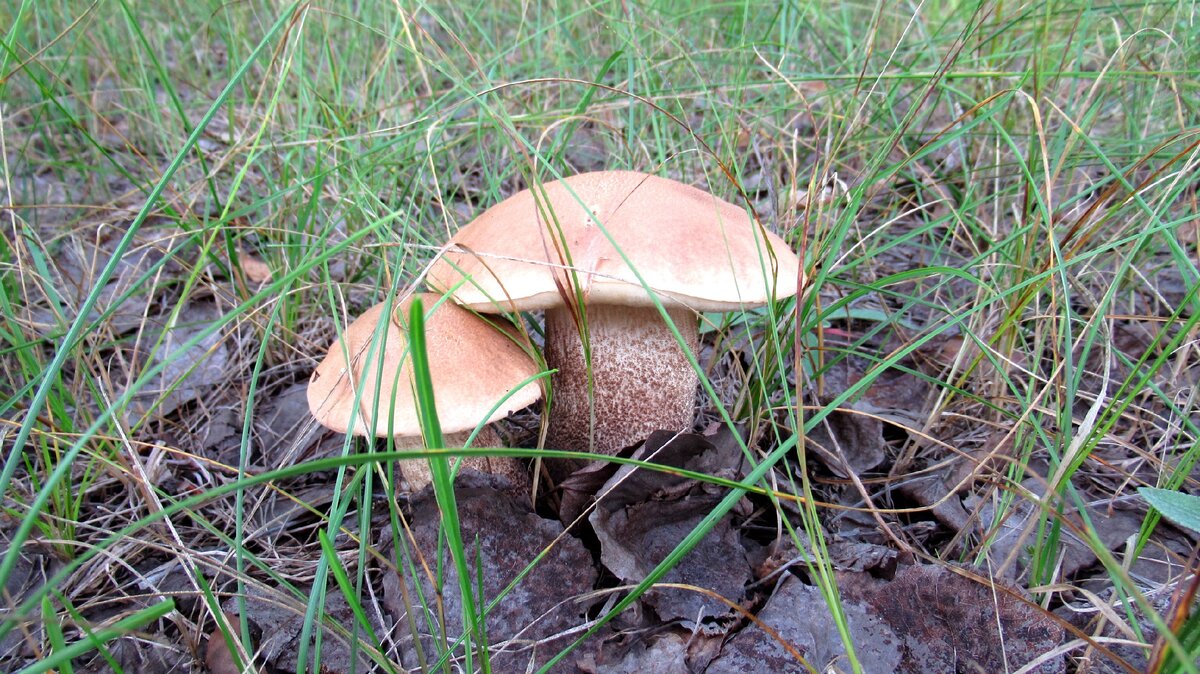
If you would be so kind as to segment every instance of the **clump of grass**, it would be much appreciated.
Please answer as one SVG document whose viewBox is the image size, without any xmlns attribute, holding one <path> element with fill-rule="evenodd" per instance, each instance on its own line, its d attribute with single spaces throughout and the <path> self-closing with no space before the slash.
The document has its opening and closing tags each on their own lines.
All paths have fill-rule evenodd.
<svg viewBox="0 0 1200 674">
<path fill-rule="evenodd" d="M 1158 518 L 1148 515 L 1134 545 L 1113 552 L 1099 538 L 1091 513 L 1127 504 L 1138 485 L 1194 492 L 1197 446 L 1194 339 L 1197 317 L 1197 33 L 1185 7 L 1171 4 L 1037 5 L 927 3 L 914 7 L 623 4 L 579 7 L 398 8 L 369 2 L 352 17 L 331 6 L 86 5 L 49 1 L 0 8 L 0 142 L 7 236 L 0 239 L 0 436 L 8 450 L 0 481 L 8 549 L 0 566 L 5 582 L 43 541 L 59 569 L 57 585 L 21 597 L 0 625 L 4 635 L 30 625 L 29 646 L 52 656 L 29 672 L 57 667 L 161 618 L 168 606 L 128 603 L 119 622 L 100 626 L 104 593 L 128 597 L 129 568 L 172 561 L 185 569 L 191 598 L 243 593 L 245 583 L 276 583 L 306 608 L 306 659 L 319 660 L 324 591 L 331 572 L 348 598 L 366 586 L 370 540 L 337 535 L 396 515 L 389 454 L 361 455 L 347 442 L 340 457 L 264 474 L 253 421 L 265 394 L 302 380 L 336 329 L 365 306 L 414 282 L 449 234 L 484 208 L 536 179 L 600 168 L 636 168 L 675 177 L 747 206 L 806 257 L 807 294 L 714 329 L 714 360 L 746 361 L 733 386 L 705 384 L 709 418 L 745 423 L 759 462 L 745 485 L 776 474 L 769 499 L 800 498 L 800 518 L 776 508 L 778 530 L 816 542 L 807 563 L 854 653 L 823 541 L 834 501 L 867 509 L 896 544 L 924 558 L 976 564 L 1019 583 L 1046 605 L 1101 612 L 1143 644 L 1163 643 L 1162 671 L 1196 671 L 1158 600 L 1170 587 L 1130 574 L 1130 565 L 1152 541 Z M 849 499 L 796 449 L 830 412 L 861 397 L 898 367 L 927 384 L 928 398 L 895 403 L 914 423 L 892 444 L 889 471 L 866 479 Z M 259 487 L 269 478 L 335 471 L 331 501 L 318 510 L 325 543 L 282 575 L 273 561 L 285 542 L 251 537 L 247 521 L 272 493 Z M 122 412 L 132 396 L 212 334 L 230 348 L 230 386 L 173 414 L 130 422 Z M 893 501 L 892 485 L 947 464 L 959 465 L 977 527 L 940 540 L 909 535 L 903 525 L 930 515 Z M 145 319 L 178 318 L 195 299 L 215 302 L 221 317 L 172 354 L 117 372 L 118 309 L 136 306 Z M 180 426 L 201 427 L 221 405 L 236 411 L 236 461 L 228 466 L 165 438 Z M 1076 535 L 1096 554 L 1108 591 L 1089 605 L 1059 571 L 1061 542 Z M 166 240 L 132 282 L 98 303 L 141 231 Z M 73 241 L 99 242 L 108 256 L 71 289 L 57 266 Z M 666 572 L 744 492 L 736 489 L 656 572 Z M 212 632 L 208 609 L 194 607 L 166 630 Z M 997 533 L 1016 520 L 1027 556 L 996 547 Z M 273 276 L 260 285 L 241 268 L 249 253 L 264 259 Z M 863 377 L 841 390 L 829 384 L 843 368 L 862 365 Z M 1084 657 L 1103 635 L 1098 625 L 1067 656 Z M 941 370 L 911 365 L 947 343 Z M 654 573 L 605 614 L 614 615 L 654 583 Z M 381 636 L 359 633 L 380 654 Z M 450 660 L 449 642 L 429 663 Z"/>
</svg>

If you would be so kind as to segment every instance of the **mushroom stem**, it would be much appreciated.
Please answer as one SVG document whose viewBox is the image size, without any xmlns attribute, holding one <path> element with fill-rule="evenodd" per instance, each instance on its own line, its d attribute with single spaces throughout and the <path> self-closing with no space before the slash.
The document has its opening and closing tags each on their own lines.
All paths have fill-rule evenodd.
<svg viewBox="0 0 1200 674">
<path fill-rule="evenodd" d="M 514 484 L 514 493 L 527 494 L 530 487 L 530 481 L 523 464 L 518 458 L 507 456 L 471 456 L 463 458 L 462 466 L 483 472 L 508 478 Z M 432 482 L 432 475 L 427 458 L 404 460 L 401 464 L 401 470 L 411 492 L 415 493 Z M 496 431 L 490 425 L 483 428 L 475 439 L 473 447 L 500 447 L 504 445 Z M 424 449 L 424 444 L 419 437 L 397 437 L 394 445 L 398 451 Z M 470 435 L 470 430 L 443 434 L 443 439 L 447 447 L 461 447 L 465 445 Z"/>
<path fill-rule="evenodd" d="M 653 430 L 690 430 L 693 422 L 697 376 L 671 330 L 655 307 L 642 308 L 611 304 L 589 305 L 586 310 L 594 385 L 589 396 L 588 367 L 578 331 L 568 308 L 556 308 L 545 311 L 546 333 L 545 355 L 549 368 L 558 370 L 551 379 L 554 396 L 547 446 L 552 448 L 583 449 L 614 456 L 622 449 L 645 438 Z M 695 353 L 698 343 L 697 319 L 691 309 L 668 306 L 668 314 L 680 332 L 688 349 Z"/>
</svg>

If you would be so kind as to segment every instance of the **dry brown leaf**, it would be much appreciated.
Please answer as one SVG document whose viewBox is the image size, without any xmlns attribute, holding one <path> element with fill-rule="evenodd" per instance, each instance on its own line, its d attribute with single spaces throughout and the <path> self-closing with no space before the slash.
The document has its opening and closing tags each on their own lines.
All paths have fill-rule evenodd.
<svg viewBox="0 0 1200 674">
<path fill-rule="evenodd" d="M 883 433 L 883 423 L 876 417 L 845 411 L 834 411 L 812 430 L 806 438 L 806 450 L 811 451 L 815 457 L 835 474 L 847 478 L 850 474 L 861 475 L 881 464 L 886 458 L 886 443 Z"/>
<path fill-rule="evenodd" d="M 627 643 L 619 644 L 619 648 L 601 649 L 598 653 L 582 655 L 575 665 L 585 674 L 689 674 L 693 671 L 687 663 L 688 636 L 672 632 L 642 638 L 633 634 Z"/>
<path fill-rule="evenodd" d="M 1055 648 L 1063 640 L 1063 628 L 1056 620 L 1034 604 L 1021 600 L 1015 591 L 1000 587 L 993 588 L 962 576 L 943 566 L 922 565 L 902 568 L 891 581 L 883 581 L 864 574 L 838 573 L 838 586 L 845 602 L 861 602 L 868 606 L 868 614 L 880 617 L 900 638 L 903 657 L 901 664 L 894 671 L 902 673 L 957 671 L 1002 672 L 1021 668 Z M 1058 656 L 1032 669 L 1036 674 L 1058 674 L 1065 671 L 1065 660 Z"/>
<path fill-rule="evenodd" d="M 747 672 L 809 672 L 796 657 L 797 652 L 816 671 L 850 671 L 837 626 L 819 590 L 787 576 L 757 617 L 773 634 L 756 624 L 749 625 L 730 640 L 708 668 L 705 674 L 743 674 Z M 860 663 L 867 674 L 890 674 L 896 672 L 901 660 L 901 639 L 878 615 L 874 615 L 864 603 L 843 601 L 842 605 Z"/>
<path fill-rule="evenodd" d="M 604 486 L 596 509 L 589 518 L 601 545 L 601 560 L 609 570 L 626 582 L 640 582 L 701 521 L 724 496 L 726 490 L 674 474 L 623 466 Z M 739 604 L 744 599 L 745 587 L 753 575 L 749 561 L 728 516 L 719 521 L 696 547 L 662 578 L 662 582 L 690 585 Z M 710 442 L 706 436 L 659 431 L 651 434 L 642 448 L 633 454 L 636 458 L 710 474 L 733 476 L 740 462 L 740 451 L 734 443 Z M 700 591 L 657 587 L 642 598 L 663 620 L 680 620 L 685 627 L 721 632 L 727 629 L 731 611 L 725 603 Z"/>
<path fill-rule="evenodd" d="M 561 492 L 559 510 L 559 517 L 564 526 L 570 526 L 592 503 L 596 494 L 620 467 L 620 465 L 609 461 L 593 461 L 572 473 L 558 485 Z"/>
<path fill-rule="evenodd" d="M 153 410 L 158 416 L 165 416 L 182 406 L 206 394 L 215 387 L 227 381 L 231 354 L 221 331 L 210 333 L 191 346 L 183 347 L 219 318 L 219 310 L 212 302 L 190 302 L 180 310 L 176 321 L 168 325 L 166 318 L 147 320 L 137 339 L 133 340 L 113 362 L 126 363 L 133 367 L 135 375 L 156 364 L 164 364 L 163 370 L 135 392 L 127 410 L 127 418 L 134 420 Z"/>
<path fill-rule="evenodd" d="M 268 396 L 264 396 L 262 403 L 256 407 L 254 422 L 256 448 L 260 453 L 262 466 L 285 466 L 335 455 L 341 452 L 344 445 L 344 434 L 334 432 L 313 423 L 306 396 L 308 384 L 305 380 Z"/>
<path fill-rule="evenodd" d="M 232 596 L 224 602 L 223 607 L 227 614 L 234 616 L 230 625 L 239 630 L 235 612 L 243 607 L 251 624 L 255 658 L 273 670 L 296 671 L 301 637 L 305 623 L 304 606 L 282 591 L 248 584 L 245 597 Z M 321 674 L 344 674 L 371 671 L 371 663 L 362 641 L 351 648 L 344 633 L 329 626 L 337 624 L 352 632 L 353 638 L 364 639 L 363 631 L 356 629 L 357 617 L 335 585 L 326 592 L 321 621 Z M 377 634 L 386 631 L 376 612 L 368 611 L 368 618 Z M 221 647 L 225 646 L 224 639 L 218 630 L 217 634 Z"/>
<path fill-rule="evenodd" d="M 195 655 L 175 639 L 169 639 L 162 635 L 151 635 L 140 632 L 137 634 L 124 636 L 108 643 L 105 648 L 107 652 L 104 656 L 93 652 L 91 656 L 91 661 L 84 665 L 75 665 L 74 670 L 75 674 L 113 674 L 118 671 L 129 673 L 155 673 L 171 674 L 195 671 L 197 667 Z"/>
<path fill-rule="evenodd" d="M 242 674 L 245 670 L 238 665 L 222 630 L 219 624 L 209 636 L 205 654 L 205 662 L 212 674 Z M 240 624 L 240 619 L 238 615 L 230 612 L 225 612 L 224 617 L 226 624 L 226 628 L 236 635 Z M 243 644 L 246 651 L 253 652 L 252 644 Z M 261 673 L 261 668 L 253 670 Z"/>
<path fill-rule="evenodd" d="M 209 645 L 204 651 L 204 663 L 209 665 L 209 671 L 213 674 L 241 674 L 242 670 L 234 659 L 233 653 L 229 649 L 229 645 L 219 625 L 209 635 Z M 239 621 L 238 616 L 231 613 L 226 613 L 226 626 L 232 630 L 236 630 Z"/>
<path fill-rule="evenodd" d="M 493 672 L 525 671 L 532 661 L 535 670 L 574 638 L 571 629 L 583 624 L 586 606 L 571 599 L 592 591 L 597 574 L 591 556 L 577 539 L 563 534 L 559 523 L 539 517 L 510 493 L 511 483 L 501 478 L 465 469 L 456 478 L 455 491 L 461 529 L 472 574 L 480 573 L 484 596 L 475 598 L 485 604 L 492 601 L 544 550 L 547 554 L 485 617 Z M 426 490 L 414 499 L 410 521 L 414 543 L 431 569 L 440 564 L 444 574 L 441 595 L 446 635 L 455 640 L 462 632 L 462 611 L 457 574 L 443 539 L 439 548 L 440 513 L 432 491 Z M 385 602 L 398 622 L 405 665 L 417 665 L 407 619 L 403 614 L 400 579 L 394 574 L 384 576 Z M 429 634 L 429 617 L 415 605 L 418 585 L 432 607 L 438 595 L 430 579 L 421 572 L 418 579 L 404 578 L 416 611 L 415 626 L 421 632 L 424 654 L 439 652 L 433 635 Z M 383 542 L 378 549 L 392 550 L 391 542 Z M 439 563 L 435 551 L 440 549 L 443 555 Z M 401 569 L 411 568 L 407 562 L 397 565 Z"/>
<path fill-rule="evenodd" d="M 993 502 L 973 494 L 964 500 L 965 505 L 978 510 L 981 529 L 991 532 L 987 553 L 995 563 L 1015 555 L 1016 563 L 1003 569 L 1006 579 L 1015 580 L 1022 577 L 1029 562 L 1028 549 L 1033 541 L 1026 533 L 1039 511 L 1030 499 L 1019 499 L 1003 512 L 1003 519 L 997 523 L 997 511 Z M 1063 526 L 1056 556 L 1058 560 L 1056 571 L 1060 579 L 1073 580 L 1081 572 L 1099 562 L 1091 546 L 1075 533 L 1083 528 L 1083 518 L 1073 505 L 1065 504 L 1061 516 L 1073 526 Z M 1107 549 L 1116 552 L 1124 549 L 1128 539 L 1139 531 L 1145 516 L 1144 509 L 1120 509 L 1092 506 L 1087 508 L 1088 526 Z M 1186 557 L 1192 544 L 1184 536 L 1176 536 L 1170 528 L 1160 527 L 1155 545 L 1147 546 L 1133 563 L 1131 569 L 1134 575 L 1150 582 L 1169 583 L 1173 564 L 1167 561 L 1173 554 Z M 1022 482 L 1024 489 L 1044 499 L 1045 486 L 1035 478 Z"/>
<path fill-rule="evenodd" d="M 897 491 L 914 501 L 917 505 L 928 508 L 935 519 L 950 532 L 957 533 L 969 524 L 969 515 L 963 507 L 959 496 L 950 493 L 950 489 L 938 474 L 905 480 L 897 486 Z"/>
<path fill-rule="evenodd" d="M 160 284 L 172 283 L 182 269 L 174 257 L 163 261 L 165 251 L 178 245 L 179 230 L 165 227 L 150 227 L 139 233 L 133 246 L 127 249 L 118 262 L 115 274 L 101 290 L 97 302 L 86 319 L 96 321 L 104 312 L 109 312 L 103 327 L 118 336 L 141 326 L 147 313 L 152 313 L 152 304 Z M 29 285 L 31 310 L 29 318 L 35 331 L 42 336 L 52 336 L 77 317 L 78 308 L 96 285 L 96 278 L 113 255 L 122 230 L 115 226 L 99 225 L 95 237 L 73 234 L 63 238 L 53 256 L 50 279 L 44 280 L 55 289 L 49 294 L 38 285 Z M 51 294 L 57 295 L 64 304 L 52 309 Z M 161 263 L 160 272 L 151 272 L 152 267 Z M 147 272 L 151 274 L 149 281 L 142 278 Z"/>
<path fill-rule="evenodd" d="M 894 577 L 898 567 L 900 553 L 892 548 L 876 544 L 834 538 L 836 539 L 827 542 L 827 554 L 834 569 L 842 571 L 869 572 L 872 576 L 889 579 Z"/>
<path fill-rule="evenodd" d="M 263 284 L 272 281 L 272 272 L 270 268 L 260 257 L 253 253 L 239 249 L 238 254 L 238 262 L 247 280 L 255 284 Z"/>
</svg>

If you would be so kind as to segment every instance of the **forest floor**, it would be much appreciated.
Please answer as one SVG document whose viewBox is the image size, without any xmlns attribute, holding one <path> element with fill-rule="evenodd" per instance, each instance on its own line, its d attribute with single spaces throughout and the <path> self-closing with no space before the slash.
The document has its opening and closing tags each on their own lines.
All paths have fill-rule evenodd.
<svg viewBox="0 0 1200 674">
<path fill-rule="evenodd" d="M 558 672 L 1197 672 L 1197 532 L 1159 517 L 1137 489 L 1150 486 L 1199 495 L 1200 179 L 1200 27 L 1188 3 L 838 5 L 621 3 L 361 4 L 351 16 L 336 4 L 45 2 L 0 7 L 0 223 L 0 445 L 5 449 L 0 481 L 0 671 L 31 672 L 553 671 Z M 400 475 L 401 458 L 442 461 L 464 450 L 405 452 L 388 441 L 345 436 L 316 424 L 305 396 L 310 375 L 348 323 L 372 305 L 411 293 L 452 233 L 519 190 L 580 172 L 633 169 L 694 185 L 744 208 L 802 257 L 801 294 L 736 314 L 699 314 L 701 385 L 692 429 L 666 429 L 555 484 L 542 470 L 547 406 L 541 402 L 495 424 L 504 445 L 464 452 L 518 458 L 539 477 L 536 497 L 510 481 L 463 470 L 450 509 L 446 482 L 411 493 Z M 542 344 L 540 313 L 514 315 L 529 345 Z"/>
</svg>

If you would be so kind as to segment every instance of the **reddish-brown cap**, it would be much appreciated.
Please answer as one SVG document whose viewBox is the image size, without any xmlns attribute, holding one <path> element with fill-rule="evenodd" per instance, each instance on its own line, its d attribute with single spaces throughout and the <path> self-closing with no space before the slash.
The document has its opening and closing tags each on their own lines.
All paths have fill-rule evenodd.
<svg viewBox="0 0 1200 674">
<path fill-rule="evenodd" d="M 357 392 L 361 391 L 353 433 L 380 435 L 416 436 L 421 430 L 411 383 L 412 371 L 407 338 L 407 318 L 411 297 L 394 304 L 392 315 L 384 317 L 384 304 L 374 306 L 351 323 L 312 374 L 307 391 L 310 410 L 320 424 L 342 433 L 348 430 Z M 520 383 L 539 373 L 536 363 L 514 342 L 511 330 L 501 330 L 468 311 L 447 301 L 433 308 L 442 297 L 434 294 L 421 294 L 422 301 L 427 310 L 426 339 L 435 399 L 442 429 L 447 433 L 472 429 L 482 421 L 488 423 L 531 404 L 542 396 L 538 382 L 528 383 L 506 398 Z M 488 415 L 503 398 L 503 404 Z M 379 325 L 387 317 L 386 326 Z"/>
<path fill-rule="evenodd" d="M 666 304 L 676 303 L 697 310 L 720 311 L 761 304 L 773 297 L 789 297 L 797 292 L 799 260 L 782 239 L 756 225 L 743 209 L 696 188 L 671 180 L 631 171 L 607 171 L 582 174 L 542 185 L 542 189 L 524 190 L 488 209 L 451 238 L 451 246 L 431 268 L 427 280 L 432 287 L 453 293 L 456 301 L 478 311 L 547 309 L 561 304 L 555 277 L 568 288 L 572 285 L 566 267 L 576 270 L 579 286 L 588 303 L 652 304 L 634 269 Z"/>
</svg>

